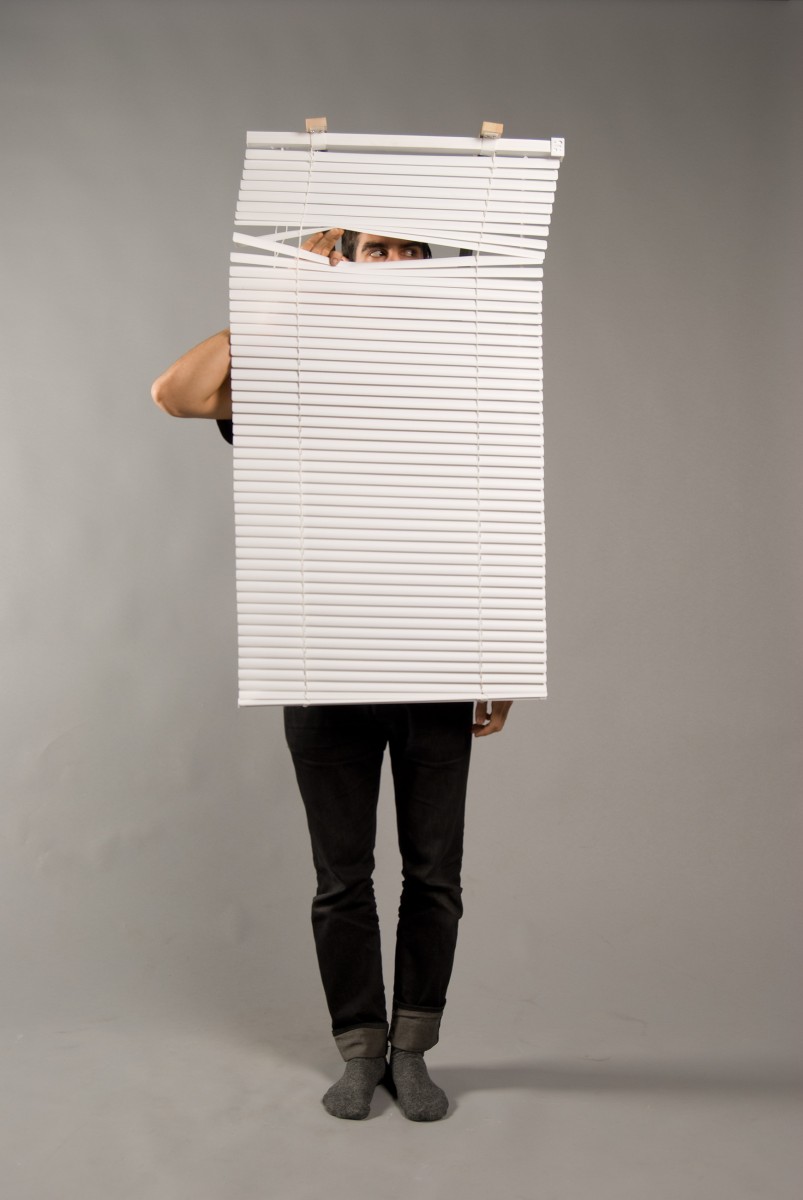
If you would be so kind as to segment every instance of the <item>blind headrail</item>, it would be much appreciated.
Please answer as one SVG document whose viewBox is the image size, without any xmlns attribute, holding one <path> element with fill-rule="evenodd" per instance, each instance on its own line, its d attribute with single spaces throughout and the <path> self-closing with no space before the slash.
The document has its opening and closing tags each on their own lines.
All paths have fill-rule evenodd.
<svg viewBox="0 0 803 1200">
<path fill-rule="evenodd" d="M 313 133 L 248 131 L 247 136 L 247 148 L 298 149 L 309 149 L 311 142 L 317 150 L 396 151 L 432 153 L 486 154 L 492 151 L 496 156 L 538 156 L 563 159 L 565 139 L 557 137 L 546 139 L 528 139 L 394 135 L 379 135 L 335 132 Z"/>
</svg>

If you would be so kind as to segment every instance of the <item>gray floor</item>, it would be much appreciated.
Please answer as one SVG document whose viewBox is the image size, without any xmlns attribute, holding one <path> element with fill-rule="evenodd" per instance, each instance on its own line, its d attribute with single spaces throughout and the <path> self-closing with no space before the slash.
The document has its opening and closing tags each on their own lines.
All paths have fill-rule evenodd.
<svg viewBox="0 0 803 1200">
<path fill-rule="evenodd" d="M 264 1197 L 310 1200 L 449 1198 L 649 1200 L 794 1200 L 801 1195 L 801 1082 L 777 1064 L 673 1058 L 643 1049 L 596 1059 L 540 1030 L 530 1015 L 511 1009 L 481 1050 L 476 1031 L 453 1017 L 449 1034 L 429 1056 L 433 1075 L 452 1097 L 448 1119 L 432 1126 L 407 1123 L 385 1091 L 377 1092 L 369 1121 L 351 1123 L 330 1118 L 319 1098 L 340 1067 L 325 1035 L 302 1041 L 307 1015 L 285 1017 L 283 1035 L 265 1017 L 241 1020 L 236 1028 L 160 1028 L 108 1018 L 90 1026 L 8 1031 L 4 1038 L 2 1193 L 11 1200 L 243 1200 Z"/>
</svg>

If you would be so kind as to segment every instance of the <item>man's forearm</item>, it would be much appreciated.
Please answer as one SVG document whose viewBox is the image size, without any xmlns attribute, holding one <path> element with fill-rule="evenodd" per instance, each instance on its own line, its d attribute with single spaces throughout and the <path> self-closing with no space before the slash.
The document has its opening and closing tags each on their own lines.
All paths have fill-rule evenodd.
<svg viewBox="0 0 803 1200">
<path fill-rule="evenodd" d="M 230 419 L 232 415 L 231 386 L 231 363 L 229 333 L 227 329 L 215 334 L 183 355 L 154 382 L 151 391 L 154 402 L 170 415 L 181 417 L 201 417 L 217 419 Z"/>
<path fill-rule="evenodd" d="M 230 337 L 227 328 L 205 340 L 182 356 L 155 381 L 151 389 L 152 398 L 157 405 L 171 415 L 179 417 L 202 417 L 224 420 L 232 418 Z M 344 256 L 334 248 L 344 231 L 339 228 L 313 234 L 302 244 L 302 248 L 328 257 L 331 265 L 335 266 Z"/>
</svg>

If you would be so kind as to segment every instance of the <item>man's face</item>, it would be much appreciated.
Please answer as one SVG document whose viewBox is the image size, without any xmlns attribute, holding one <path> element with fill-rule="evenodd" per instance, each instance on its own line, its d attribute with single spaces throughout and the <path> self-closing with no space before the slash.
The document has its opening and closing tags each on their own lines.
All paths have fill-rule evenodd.
<svg viewBox="0 0 803 1200">
<path fill-rule="evenodd" d="M 360 233 L 357 238 L 354 256 L 354 262 L 392 262 L 425 259 L 424 249 L 421 243 L 396 238 L 364 233 Z"/>
</svg>

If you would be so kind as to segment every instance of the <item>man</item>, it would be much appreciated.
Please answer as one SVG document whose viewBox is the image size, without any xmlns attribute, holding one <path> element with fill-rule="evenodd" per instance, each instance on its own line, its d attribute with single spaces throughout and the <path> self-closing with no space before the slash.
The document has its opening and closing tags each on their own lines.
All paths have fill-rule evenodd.
<svg viewBox="0 0 803 1200">
<path fill-rule="evenodd" d="M 288 706 L 284 710 L 285 730 L 307 816 L 318 885 L 312 908 L 314 938 L 335 1041 L 347 1068 L 322 1099 L 329 1113 L 345 1119 L 366 1118 L 374 1089 L 383 1078 L 407 1118 L 420 1121 L 438 1120 L 447 1113 L 448 1099 L 429 1077 L 423 1055 L 437 1042 L 462 909 L 460 880 L 465 802 L 471 738 L 501 731 L 512 701 L 478 702 L 472 718 L 472 702 Z M 181 357 L 152 386 L 153 401 L 172 416 L 216 418 L 226 439 L 231 440 L 231 360 L 228 330 L 222 330 Z M 391 756 L 403 877 L 397 934 L 391 1023 L 387 1020 L 378 923 L 372 880 L 380 772 L 386 745 Z M 426 243 L 336 229 L 311 235 L 302 248 L 326 256 L 333 267 L 344 259 L 360 262 L 398 262 L 432 257 Z"/>
</svg>

